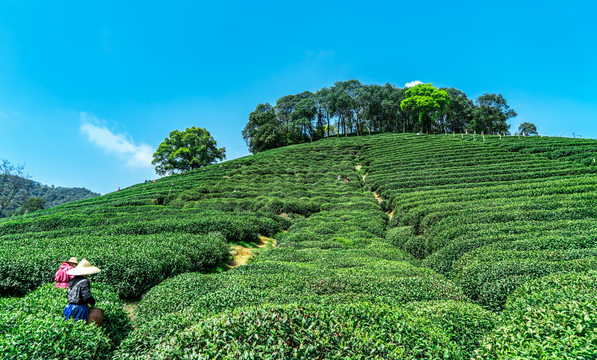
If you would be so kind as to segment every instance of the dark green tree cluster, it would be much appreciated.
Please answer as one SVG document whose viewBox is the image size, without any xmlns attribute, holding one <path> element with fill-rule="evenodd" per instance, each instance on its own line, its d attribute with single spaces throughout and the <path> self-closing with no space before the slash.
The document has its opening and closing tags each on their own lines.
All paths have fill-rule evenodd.
<svg viewBox="0 0 597 360">
<path fill-rule="evenodd" d="M 519 126 L 517 133 L 522 134 L 526 136 L 534 135 L 538 135 L 538 134 L 536 126 L 532 123 L 526 122 L 522 122 Z"/>
<path fill-rule="evenodd" d="M 258 104 L 256 108 L 249 116 L 249 120 L 242 133 L 250 151 L 254 153 L 287 145 L 308 142 L 326 137 L 370 134 L 374 132 L 423 132 L 427 133 L 450 132 L 483 132 L 487 134 L 504 133 L 508 132 L 509 126 L 506 121 L 517 114 L 509 107 L 501 94 L 484 94 L 475 101 L 470 100 L 465 93 L 455 88 L 446 88 L 438 89 L 429 84 L 420 84 L 410 88 L 399 88 L 387 83 L 383 85 L 366 85 L 355 79 L 337 82 L 331 87 L 321 89 L 314 93 L 307 91 L 294 95 L 286 95 L 278 99 L 273 107 L 270 103 Z"/>
<path fill-rule="evenodd" d="M 29 179 L 21 178 L 23 185 L 15 194 L 11 201 L 7 205 L 4 210 L 0 215 L 0 218 L 24 214 L 25 210 L 32 212 L 44 208 L 50 208 L 74 201 L 92 198 L 101 195 L 84 188 L 72 188 L 50 185 L 45 185 Z M 0 194 L 0 197 L 8 195 L 5 191 L 4 195 Z"/>
</svg>

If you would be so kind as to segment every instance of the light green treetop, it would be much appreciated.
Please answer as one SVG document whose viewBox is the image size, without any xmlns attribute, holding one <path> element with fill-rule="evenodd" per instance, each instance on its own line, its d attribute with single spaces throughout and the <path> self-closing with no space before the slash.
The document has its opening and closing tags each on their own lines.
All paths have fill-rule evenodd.
<svg viewBox="0 0 597 360">
<path fill-rule="evenodd" d="M 431 134 L 432 117 L 435 115 L 441 115 L 446 105 L 449 105 L 449 97 L 446 91 L 434 87 L 430 84 L 419 84 L 406 90 L 405 94 L 405 98 L 400 105 L 402 110 L 408 110 L 417 115 L 421 125 L 421 129 Z"/>
</svg>

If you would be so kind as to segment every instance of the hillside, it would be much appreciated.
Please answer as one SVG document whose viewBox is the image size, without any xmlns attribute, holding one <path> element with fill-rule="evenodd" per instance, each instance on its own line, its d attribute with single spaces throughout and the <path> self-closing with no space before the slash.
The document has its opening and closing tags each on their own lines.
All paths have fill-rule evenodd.
<svg viewBox="0 0 597 360">
<path fill-rule="evenodd" d="M 585 152 L 563 151 L 578 146 L 590 149 L 597 141 L 551 138 L 526 139 L 489 137 L 484 142 L 480 138 L 405 134 L 384 134 L 360 137 L 334 138 L 281 148 L 143 184 L 95 198 L 70 203 L 17 218 L 0 220 L 0 325 L 0 358 L 10 358 L 22 353 L 34 358 L 65 357 L 63 350 L 82 358 L 146 359 L 217 358 L 381 358 L 593 358 L 597 352 L 597 299 L 597 251 L 595 231 L 597 175 Z M 60 321 L 64 292 L 42 284 L 50 283 L 60 262 L 72 256 L 84 257 L 101 268 L 91 290 L 104 298 L 103 309 L 110 309 L 108 326 L 101 329 Z M 231 244 L 256 245 L 260 236 L 275 238 L 277 246 L 259 249 L 249 264 L 224 271 Z M 117 299 L 136 299 L 145 293 L 132 320 L 127 317 Z M 57 326 L 69 336 L 56 336 Z"/>
<path fill-rule="evenodd" d="M 28 198 L 34 197 L 43 198 L 45 201 L 45 207 L 49 208 L 64 204 L 69 202 L 86 199 L 98 196 L 100 195 L 84 188 L 74 188 L 49 186 L 30 180 L 26 180 L 26 185 L 17 194 L 14 201 L 6 208 L 0 216 L 9 216 L 23 205 Z"/>
</svg>

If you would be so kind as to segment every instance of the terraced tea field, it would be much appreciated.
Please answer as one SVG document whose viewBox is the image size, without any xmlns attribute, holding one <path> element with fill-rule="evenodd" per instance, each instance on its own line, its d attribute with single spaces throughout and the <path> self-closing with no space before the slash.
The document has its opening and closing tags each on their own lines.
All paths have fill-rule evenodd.
<svg viewBox="0 0 597 360">
<path fill-rule="evenodd" d="M 574 139 L 537 138 L 537 144 L 526 139 L 489 137 L 485 140 L 446 136 L 384 134 L 354 138 L 334 138 L 274 150 L 142 184 L 107 195 L 0 222 L 0 358 L 144 359 L 261 358 L 281 359 L 438 358 L 595 358 L 597 354 L 595 299 L 597 265 L 594 223 L 596 215 L 597 176 L 587 153 L 597 142 L 584 139 L 577 157 L 558 156 Z M 60 320 L 65 294 L 48 286 L 59 263 L 70 256 L 85 257 L 104 270 L 95 277 L 92 290 L 109 314 L 109 325 L 100 329 Z M 275 239 L 277 246 L 262 247 L 248 264 L 226 270 L 230 246 L 256 243 L 261 235 Z M 122 301 L 143 295 L 132 321 L 122 309 Z M 531 146 L 557 149 L 549 152 L 529 150 Z"/>
</svg>

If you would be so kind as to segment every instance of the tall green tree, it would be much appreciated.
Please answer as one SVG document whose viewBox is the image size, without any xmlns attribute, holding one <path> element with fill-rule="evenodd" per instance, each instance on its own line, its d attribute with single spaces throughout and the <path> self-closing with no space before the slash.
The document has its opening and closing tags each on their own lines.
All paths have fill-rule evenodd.
<svg viewBox="0 0 597 360">
<path fill-rule="evenodd" d="M 300 143 L 312 140 L 314 135 L 313 126 L 313 121 L 317 115 L 317 111 L 313 97 L 305 97 L 296 103 L 291 114 L 291 120 L 289 136 L 292 143 Z"/>
<path fill-rule="evenodd" d="M 249 120 L 242 133 L 250 152 L 254 153 L 287 145 L 287 140 L 283 126 L 281 122 L 276 115 L 273 107 L 268 103 L 264 104 L 259 104 L 253 112 L 249 116 Z"/>
<path fill-rule="evenodd" d="M 518 129 L 518 133 L 524 134 L 526 136 L 532 135 L 536 135 L 538 134 L 536 126 L 532 123 L 526 122 L 524 122 L 519 125 Z"/>
<path fill-rule="evenodd" d="M 407 127 L 407 117 L 406 112 L 401 109 L 401 103 L 405 97 L 405 89 L 401 88 L 397 88 L 388 83 L 386 83 L 383 88 L 383 97 L 382 104 L 384 116 L 383 130 L 390 131 L 401 131 L 403 132 L 410 131 Z"/>
<path fill-rule="evenodd" d="M 432 132 L 432 121 L 442 115 L 445 108 L 449 103 L 449 97 L 446 91 L 433 87 L 432 84 L 419 84 L 406 90 L 406 97 L 401 103 L 401 109 L 405 110 L 409 110 L 413 112 L 419 120 L 422 130 L 428 133 Z"/>
<path fill-rule="evenodd" d="M 446 131 L 460 133 L 464 132 L 466 125 L 473 119 L 475 105 L 473 101 L 467 97 L 465 93 L 452 87 L 445 89 L 449 97 L 449 103 L 446 107 L 444 117 L 444 121 L 443 126 Z"/>
<path fill-rule="evenodd" d="M 292 114 L 297 104 L 302 100 L 313 96 L 312 92 L 306 91 L 301 93 L 293 95 L 287 95 L 278 99 L 274 108 L 275 113 L 282 125 L 284 136 L 288 139 L 290 144 L 294 143 L 294 140 L 298 139 L 302 139 L 302 127 L 297 127 L 295 122 L 293 124 Z"/>
<path fill-rule="evenodd" d="M 510 118 L 517 116 L 517 113 L 509 107 L 506 101 L 501 94 L 495 94 L 485 93 L 477 98 L 476 103 L 477 106 L 474 111 L 474 115 L 469 127 L 478 132 L 482 131 L 488 134 L 502 133 L 507 132 L 510 126 L 507 122 Z"/>
<path fill-rule="evenodd" d="M 383 87 L 378 85 L 363 85 L 359 92 L 358 101 L 359 105 L 362 109 L 362 123 L 370 135 L 372 131 L 377 131 L 381 130 L 383 126 L 384 114 L 383 102 L 384 92 Z"/>
<path fill-rule="evenodd" d="M 5 159 L 0 159 L 0 216 L 4 209 L 11 204 L 18 192 L 26 186 L 27 182 L 27 176 L 24 175 L 24 165 L 15 165 Z"/>
<path fill-rule="evenodd" d="M 362 135 L 362 120 L 364 111 L 363 86 L 361 82 L 355 79 L 336 82 L 334 86 L 341 95 L 339 104 L 342 112 L 344 114 L 345 134 L 354 132 L 358 135 Z"/>
<path fill-rule="evenodd" d="M 225 148 L 218 148 L 215 140 L 205 128 L 191 127 L 182 132 L 175 130 L 169 133 L 169 137 L 162 142 L 154 154 L 152 164 L 156 165 L 155 169 L 156 173 L 160 175 L 171 174 L 196 169 L 213 163 L 217 160 L 221 160 L 225 159 Z"/>
<path fill-rule="evenodd" d="M 323 126 L 327 137 L 331 136 L 330 135 L 330 118 L 334 116 L 331 110 L 332 104 L 332 98 L 333 96 L 329 88 L 324 87 L 315 93 L 314 98 L 318 110 L 318 114 L 327 122 Z"/>
</svg>

